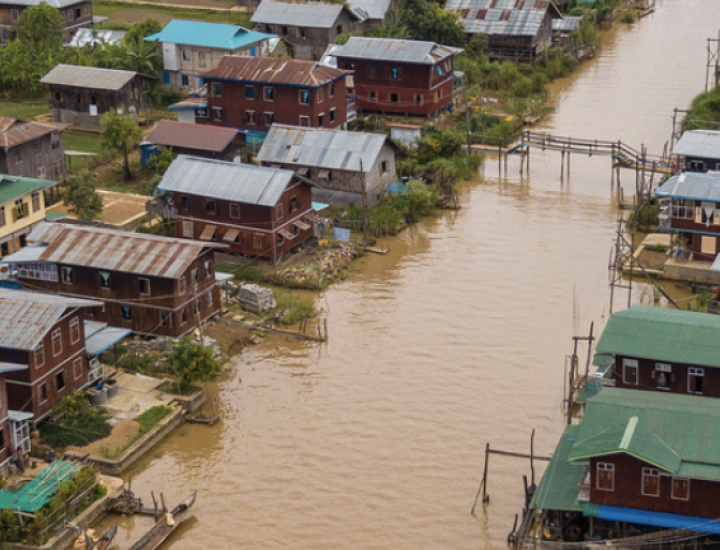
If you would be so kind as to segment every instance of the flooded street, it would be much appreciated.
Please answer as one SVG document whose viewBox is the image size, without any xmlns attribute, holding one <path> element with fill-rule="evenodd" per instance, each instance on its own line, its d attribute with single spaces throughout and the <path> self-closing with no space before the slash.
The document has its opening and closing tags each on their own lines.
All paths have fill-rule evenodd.
<svg viewBox="0 0 720 550">
<path fill-rule="evenodd" d="M 170 540 L 173 550 L 226 548 L 315 550 L 376 548 L 398 550 L 503 548 L 515 513 L 522 509 L 522 475 L 531 473 L 525 460 L 491 458 L 488 488 L 492 502 L 474 518 L 469 513 L 482 473 L 484 445 L 527 453 L 531 428 L 536 428 L 536 453 L 550 455 L 563 428 L 562 407 L 564 363 L 576 331 L 586 332 L 591 321 L 601 330 L 608 312 L 608 257 L 618 220 L 610 189 L 610 160 L 573 156 L 570 181 L 560 185 L 560 155 L 532 150 L 530 177 L 519 178 L 516 158 L 510 160 L 509 176 L 498 179 L 498 161 L 488 158 L 481 178 L 462 189 L 463 210 L 427 220 L 383 244 L 392 250 L 387 256 L 369 256 L 357 262 L 350 277 L 321 294 L 316 305 L 328 314 L 330 341 L 325 345 L 268 338 L 264 345 L 246 350 L 232 374 L 217 385 L 222 422 L 214 426 L 185 425 L 132 469 L 133 490 L 149 501 L 150 490 L 163 490 L 171 504 L 198 488 L 195 516 Z M 665 1 L 649 16 L 630 27 L 621 25 L 606 38 L 602 54 L 567 80 L 553 85 L 558 108 L 541 129 L 560 135 L 616 140 L 659 154 L 670 137 L 672 108 L 683 108 L 704 88 L 706 37 L 715 36 L 720 25 L 720 9 L 716 0 Z M 621 174 L 629 196 L 634 188 L 634 172 Z M 622 309 L 627 295 L 620 291 L 615 309 Z M 633 298 L 648 297 L 638 288 Z"/>
</svg>

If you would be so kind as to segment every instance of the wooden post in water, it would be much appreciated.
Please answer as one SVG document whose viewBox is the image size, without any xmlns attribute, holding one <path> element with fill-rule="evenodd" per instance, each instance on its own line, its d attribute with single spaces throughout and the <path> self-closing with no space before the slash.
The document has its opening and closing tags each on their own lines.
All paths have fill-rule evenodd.
<svg viewBox="0 0 720 550">
<path fill-rule="evenodd" d="M 490 447 L 489 443 L 486 443 L 485 456 L 484 470 L 483 479 L 483 492 L 482 490 L 483 497 L 482 499 L 484 504 L 487 504 L 489 501 L 489 495 L 487 495 L 487 487 L 488 465 L 489 461 Z"/>
<path fill-rule="evenodd" d="M 568 151 L 567 158 L 567 175 L 568 181 L 570 178 L 570 165 L 571 153 L 572 152 Z"/>
<path fill-rule="evenodd" d="M 562 184 L 564 181 L 564 176 L 565 156 L 565 149 L 561 150 L 561 176 L 560 174 Z"/>
</svg>

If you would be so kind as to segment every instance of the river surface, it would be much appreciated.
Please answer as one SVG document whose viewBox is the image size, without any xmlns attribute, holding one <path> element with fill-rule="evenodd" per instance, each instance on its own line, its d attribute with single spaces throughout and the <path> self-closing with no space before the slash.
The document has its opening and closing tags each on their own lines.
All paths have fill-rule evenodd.
<svg viewBox="0 0 720 550">
<path fill-rule="evenodd" d="M 469 514 L 483 470 L 483 450 L 487 441 L 495 448 L 528 452 L 531 429 L 536 428 L 535 452 L 550 455 L 563 428 L 562 406 L 565 357 L 572 352 L 572 335 L 587 331 L 592 320 L 600 331 L 608 314 L 608 259 L 618 215 L 610 188 L 610 161 L 605 158 L 572 157 L 570 180 L 561 185 L 558 153 L 532 151 L 530 177 L 519 177 L 517 159 L 511 159 L 507 176 L 498 177 L 498 162 L 489 157 L 478 180 L 462 188 L 462 210 L 426 220 L 382 244 L 391 248 L 387 256 L 371 255 L 357 262 L 350 277 L 321 294 L 316 303 L 329 317 L 330 340 L 326 345 L 273 338 L 244 352 L 231 375 L 217 385 L 222 421 L 213 427 L 190 425 L 183 427 L 132 469 L 133 489 L 150 503 L 150 490 L 163 491 L 172 503 L 199 489 L 194 519 L 183 526 L 168 544 L 173 550 L 230 548 L 314 550 L 347 549 L 503 549 L 514 516 L 523 504 L 522 474 L 530 474 L 527 460 L 492 457 L 489 470 L 490 505 L 478 507 L 477 519 Z M 720 3 L 716 0 L 659 1 L 656 12 L 630 27 L 620 26 L 605 36 L 603 52 L 568 79 L 552 85 L 558 108 L 542 128 L 560 135 L 623 141 L 637 148 L 643 143 L 657 155 L 670 138 L 672 108 L 684 108 L 705 86 L 705 43 L 720 28 Z M 629 197 L 634 189 L 634 172 L 621 175 Z M 632 299 L 648 301 L 651 293 L 638 284 Z M 626 307 L 626 293 L 619 291 L 614 309 Z M 136 533 L 131 530 L 118 538 L 123 549 Z M 128 527 L 147 521 L 141 518 L 124 523 Z"/>
</svg>

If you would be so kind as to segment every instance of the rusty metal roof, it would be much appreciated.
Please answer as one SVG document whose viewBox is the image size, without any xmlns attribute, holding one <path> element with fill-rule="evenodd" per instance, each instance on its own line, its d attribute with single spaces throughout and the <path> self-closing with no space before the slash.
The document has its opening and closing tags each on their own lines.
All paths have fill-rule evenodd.
<svg viewBox="0 0 720 550">
<path fill-rule="evenodd" d="M 102 302 L 74 298 L 69 298 L 56 295 L 0 288 L 0 347 L 27 350 L 35 349 L 55 323 L 59 320 L 68 309 L 82 307 L 102 306 Z"/>
<path fill-rule="evenodd" d="M 285 190 L 292 180 L 294 174 L 290 171 L 246 164 L 241 164 L 183 155 L 179 155 L 169 168 L 158 186 L 159 190 L 183 193 L 263 206 L 273 206 L 277 204 Z"/>
<path fill-rule="evenodd" d="M 30 121 L 32 122 L 19 122 L 15 117 L 0 116 L 0 147 L 7 149 L 33 140 L 56 131 L 61 131 L 68 128 L 70 124 Z"/>
<path fill-rule="evenodd" d="M 153 131 L 147 136 L 146 140 L 154 144 L 220 153 L 224 151 L 233 139 L 242 132 L 236 129 L 169 120 L 161 120 L 156 125 Z"/>
<path fill-rule="evenodd" d="M 520 2 L 516 0 L 448 0 L 444 9 L 458 14 L 468 33 L 482 33 L 489 36 L 536 36 L 541 29 L 545 15 L 549 9 L 553 18 L 561 18 L 560 13 L 554 3 L 547 0 L 539 0 Z"/>
<path fill-rule="evenodd" d="M 189 266 L 206 247 L 225 248 L 223 244 L 204 243 L 188 240 L 112 230 L 108 229 L 58 223 L 40 222 L 33 230 L 29 237 L 32 243 L 48 243 L 47 247 L 39 257 L 39 261 L 55 263 L 165 278 L 178 279 L 183 276 Z"/>
<path fill-rule="evenodd" d="M 111 90 L 118 90 L 123 87 L 135 77 L 137 73 L 133 71 L 117 70 L 91 67 L 67 65 L 57 65 L 39 81 L 44 84 L 70 86 L 94 89 Z"/>
<path fill-rule="evenodd" d="M 432 42 L 411 40 L 359 37 L 353 36 L 341 47 L 334 49 L 333 54 L 337 57 L 343 57 L 412 63 L 433 65 L 447 58 L 461 53 L 464 49 L 441 45 Z"/>
<path fill-rule="evenodd" d="M 330 67 L 320 65 L 316 62 L 278 58 L 258 57 L 224 56 L 217 66 L 199 75 L 204 78 L 211 78 L 246 82 L 303 86 L 314 88 L 322 86 L 334 80 L 346 77 L 348 72 Z"/>
<path fill-rule="evenodd" d="M 356 172 L 360 171 L 361 163 L 364 172 L 370 172 L 377 165 L 379 154 L 386 143 L 398 151 L 403 151 L 384 134 L 379 134 L 299 127 L 286 125 L 273 124 L 257 156 L 258 160 L 262 162 Z"/>
</svg>

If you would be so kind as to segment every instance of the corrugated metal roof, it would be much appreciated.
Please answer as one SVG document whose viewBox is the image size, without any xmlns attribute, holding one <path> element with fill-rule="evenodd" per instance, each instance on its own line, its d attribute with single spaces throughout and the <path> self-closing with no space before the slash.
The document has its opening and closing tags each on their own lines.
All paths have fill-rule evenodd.
<svg viewBox="0 0 720 550">
<path fill-rule="evenodd" d="M 46 189 L 52 187 L 58 183 L 54 181 L 14 176 L 0 175 L 0 204 L 20 197 L 26 194 Z"/>
<path fill-rule="evenodd" d="M 30 241 L 34 243 L 46 242 L 48 246 L 39 257 L 40 261 L 159 277 L 174 279 L 182 277 L 190 265 L 207 246 L 224 247 L 224 245 L 135 233 L 123 232 L 107 229 L 59 223 L 40 222 L 33 230 L 29 237 Z"/>
<path fill-rule="evenodd" d="M 33 121 L 25 122 L 18 122 L 15 117 L 0 116 L 0 147 L 9 148 L 35 139 L 48 134 L 66 129 L 70 126 L 69 124 Z"/>
<path fill-rule="evenodd" d="M 352 36 L 346 44 L 334 50 L 334 56 L 343 57 L 424 64 L 433 65 L 444 59 L 461 53 L 464 49 L 440 45 L 433 42 L 395 39 L 358 37 Z"/>
<path fill-rule="evenodd" d="M 234 50 L 273 38 L 275 35 L 253 31 L 237 25 L 181 20 L 173 20 L 160 32 L 146 37 L 145 40 L 162 42 L 229 50 Z"/>
<path fill-rule="evenodd" d="M 119 90 L 137 75 L 137 72 L 129 71 L 108 69 L 92 67 L 65 65 L 62 64 L 57 66 L 42 78 L 40 82 L 44 84 L 71 86 L 94 89 L 113 90 Z"/>
<path fill-rule="evenodd" d="M 397 148 L 385 135 L 325 129 L 318 129 L 275 124 L 271 128 L 257 156 L 258 161 L 288 165 L 314 167 L 332 170 L 339 170 L 359 172 L 362 159 L 363 172 L 370 172 L 376 165 L 378 157 L 384 144 L 388 143 Z"/>
<path fill-rule="evenodd" d="M 262 0 L 251 19 L 252 23 L 263 24 L 298 26 L 314 28 L 333 28 L 340 14 L 344 8 L 343 4 L 324 2 L 277 2 L 270 0 Z"/>
<path fill-rule="evenodd" d="M 6 373 L 22 371 L 27 369 L 29 365 L 17 364 L 19 363 L 0 362 L 0 374 L 4 374 Z"/>
<path fill-rule="evenodd" d="M 189 156 L 180 154 L 169 168 L 158 186 L 159 190 L 176 192 L 233 201 L 240 203 L 268 206 L 275 206 L 293 178 L 293 173 L 287 170 L 283 170 Z"/>
<path fill-rule="evenodd" d="M 367 18 L 373 20 L 384 20 L 385 15 L 390 6 L 391 0 L 349 0 L 348 2 L 352 10 L 356 11 L 361 10 L 367 14 Z"/>
<path fill-rule="evenodd" d="M 638 417 L 634 416 L 625 422 L 625 420 L 575 444 L 569 456 L 570 461 L 585 461 L 590 458 L 620 453 L 627 454 L 669 472 L 678 473 L 680 466 L 680 457 L 666 442 L 641 422 Z"/>
<path fill-rule="evenodd" d="M 170 110 L 189 110 L 202 109 L 207 108 L 207 99 L 204 97 L 190 97 L 167 107 Z"/>
<path fill-rule="evenodd" d="M 531 502 L 530 509 L 569 511 L 582 511 L 584 505 L 578 502 L 578 487 L 583 478 L 585 471 L 584 465 L 573 464 L 568 461 L 568 456 L 576 439 L 579 426 L 575 425 L 568 425 L 565 430 L 544 473 Z"/>
<path fill-rule="evenodd" d="M 574 449 L 590 445 L 593 439 L 608 431 L 608 426 L 627 425 L 633 417 L 658 438 L 680 458 L 680 465 L 676 473 L 681 476 L 689 476 L 691 472 L 697 472 L 699 466 L 705 479 L 720 480 L 720 399 L 700 398 L 690 395 L 665 393 L 654 391 L 632 391 L 614 388 L 606 388 L 587 401 Z"/>
<path fill-rule="evenodd" d="M 65 47 L 82 47 L 88 45 L 119 44 L 125 36 L 125 31 L 98 29 L 81 28 L 76 31 L 70 43 Z"/>
<path fill-rule="evenodd" d="M 720 131 L 702 130 L 692 130 L 684 132 L 673 150 L 673 155 L 716 159 L 720 159 Z"/>
<path fill-rule="evenodd" d="M 156 125 L 153 131 L 146 137 L 146 141 L 156 144 L 168 146 L 215 152 L 221 153 L 235 137 L 242 132 L 236 129 L 197 124 L 186 122 L 167 120 L 161 120 Z"/>
<path fill-rule="evenodd" d="M 477 33 L 481 32 L 489 36 L 497 35 L 508 36 L 537 36 L 546 13 L 550 8 L 559 18 L 559 13 L 552 3 L 547 0 L 448 0 L 445 9 L 459 15 L 468 33 Z"/>
<path fill-rule="evenodd" d="M 84 320 L 84 326 L 86 351 L 89 355 L 96 356 L 107 350 L 110 347 L 131 334 L 132 330 L 115 327 L 109 327 L 106 323 Z"/>
<path fill-rule="evenodd" d="M 102 306 L 101 302 L 59 296 L 55 295 L 0 288 L 0 346 L 16 349 L 29 350 L 34 350 L 54 324 L 60 319 L 68 308 Z"/>
<path fill-rule="evenodd" d="M 228 56 L 223 57 L 217 67 L 200 74 L 201 77 L 259 83 L 271 83 L 304 86 L 311 88 L 318 87 L 337 79 L 346 77 L 348 73 L 342 70 L 320 65 L 317 62 L 279 58 Z"/>
<path fill-rule="evenodd" d="M 704 173 L 684 172 L 668 179 L 663 185 L 659 187 L 655 193 L 656 196 L 666 198 L 673 198 L 692 199 L 713 202 L 720 202 L 720 172 L 716 171 L 711 171 Z"/>
<path fill-rule="evenodd" d="M 563 18 L 557 19 L 552 19 L 552 30 L 560 32 L 569 33 L 580 28 L 580 25 L 582 18 L 581 16 L 564 16 Z"/>
<path fill-rule="evenodd" d="M 720 368 L 720 316 L 703 313 L 636 305 L 629 309 L 612 315 L 609 320 L 600 338 L 596 349 L 597 353 L 644 358 L 654 360 Z"/>
</svg>

